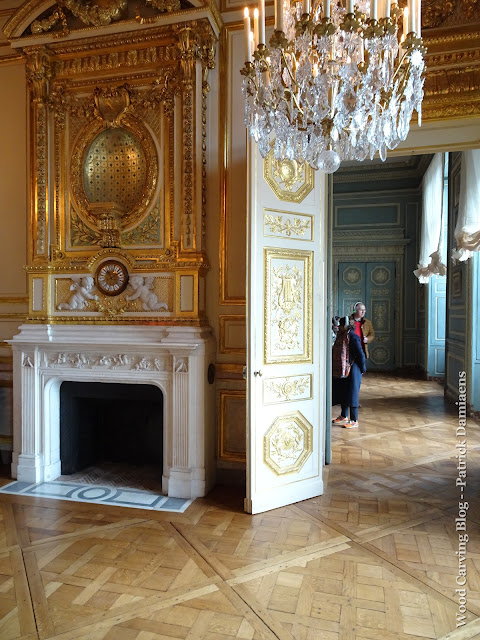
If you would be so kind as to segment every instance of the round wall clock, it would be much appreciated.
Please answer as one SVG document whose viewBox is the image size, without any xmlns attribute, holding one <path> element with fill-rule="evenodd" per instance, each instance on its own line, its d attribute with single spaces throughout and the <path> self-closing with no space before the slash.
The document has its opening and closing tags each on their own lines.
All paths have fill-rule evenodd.
<svg viewBox="0 0 480 640">
<path fill-rule="evenodd" d="M 114 260 L 109 260 L 100 264 L 97 270 L 95 278 L 97 288 L 104 294 L 110 296 L 118 295 L 124 291 L 128 283 L 129 275 L 126 267 L 120 261 Z"/>
</svg>

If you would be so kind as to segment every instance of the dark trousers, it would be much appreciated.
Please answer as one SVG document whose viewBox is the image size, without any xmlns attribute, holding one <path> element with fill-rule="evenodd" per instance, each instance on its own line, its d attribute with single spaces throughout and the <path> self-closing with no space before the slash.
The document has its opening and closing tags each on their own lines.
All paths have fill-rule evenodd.
<svg viewBox="0 0 480 640">
<path fill-rule="evenodd" d="M 358 419 L 358 407 L 355 407 L 341 404 L 341 413 L 342 417 L 348 417 L 348 411 L 350 408 L 350 420 L 355 421 L 359 420 Z"/>
</svg>

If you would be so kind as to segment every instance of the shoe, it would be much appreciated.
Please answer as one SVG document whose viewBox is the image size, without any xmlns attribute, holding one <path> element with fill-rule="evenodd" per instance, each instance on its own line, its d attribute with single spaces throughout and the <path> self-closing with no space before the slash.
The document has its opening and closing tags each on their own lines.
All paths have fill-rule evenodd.
<svg viewBox="0 0 480 640">
<path fill-rule="evenodd" d="M 340 415 L 336 418 L 332 420 L 332 424 L 337 424 L 344 425 L 347 421 L 348 423 L 348 418 L 344 417 Z"/>
<path fill-rule="evenodd" d="M 343 425 L 343 427 L 349 429 L 358 428 L 358 421 L 347 420 Z"/>
</svg>

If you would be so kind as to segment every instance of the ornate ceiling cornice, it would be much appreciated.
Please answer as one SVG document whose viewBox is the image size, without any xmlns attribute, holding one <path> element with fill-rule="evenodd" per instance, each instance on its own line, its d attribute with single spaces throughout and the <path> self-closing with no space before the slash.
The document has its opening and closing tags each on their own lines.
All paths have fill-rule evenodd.
<svg viewBox="0 0 480 640">
<path fill-rule="evenodd" d="M 148 29 L 154 27 L 178 24 L 207 17 L 217 37 L 222 25 L 221 17 L 214 0 L 102 0 L 93 0 L 87 5 L 80 0 L 27 0 L 5 24 L 4 33 L 14 48 L 49 44 L 61 41 L 71 41 L 86 37 L 90 38 L 105 34 L 118 35 L 122 33 Z"/>
</svg>

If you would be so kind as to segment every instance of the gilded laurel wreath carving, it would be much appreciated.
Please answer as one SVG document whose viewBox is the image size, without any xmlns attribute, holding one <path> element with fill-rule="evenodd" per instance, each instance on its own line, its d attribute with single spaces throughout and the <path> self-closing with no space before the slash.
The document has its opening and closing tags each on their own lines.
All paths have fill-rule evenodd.
<svg viewBox="0 0 480 640">
<path fill-rule="evenodd" d="M 310 381 L 309 376 L 304 378 L 292 380 L 288 378 L 283 382 L 266 381 L 265 385 L 268 390 L 275 394 L 277 398 L 282 398 L 287 401 L 291 399 L 302 395 L 309 387 Z"/>
<path fill-rule="evenodd" d="M 300 322 L 303 316 L 302 302 L 303 296 L 303 275 L 297 267 L 292 267 L 288 265 L 272 268 L 272 285 L 271 302 L 272 322 L 277 325 L 279 341 L 275 346 L 280 350 L 290 350 L 297 349 L 301 346 L 298 339 L 300 328 Z"/>
<path fill-rule="evenodd" d="M 274 216 L 268 213 L 265 217 L 265 223 L 268 227 L 271 233 L 283 233 L 288 236 L 304 236 L 306 232 L 310 229 L 311 224 L 311 220 L 302 220 L 298 218 L 294 218 L 293 222 L 289 219 L 285 219 L 281 216 Z"/>
</svg>

